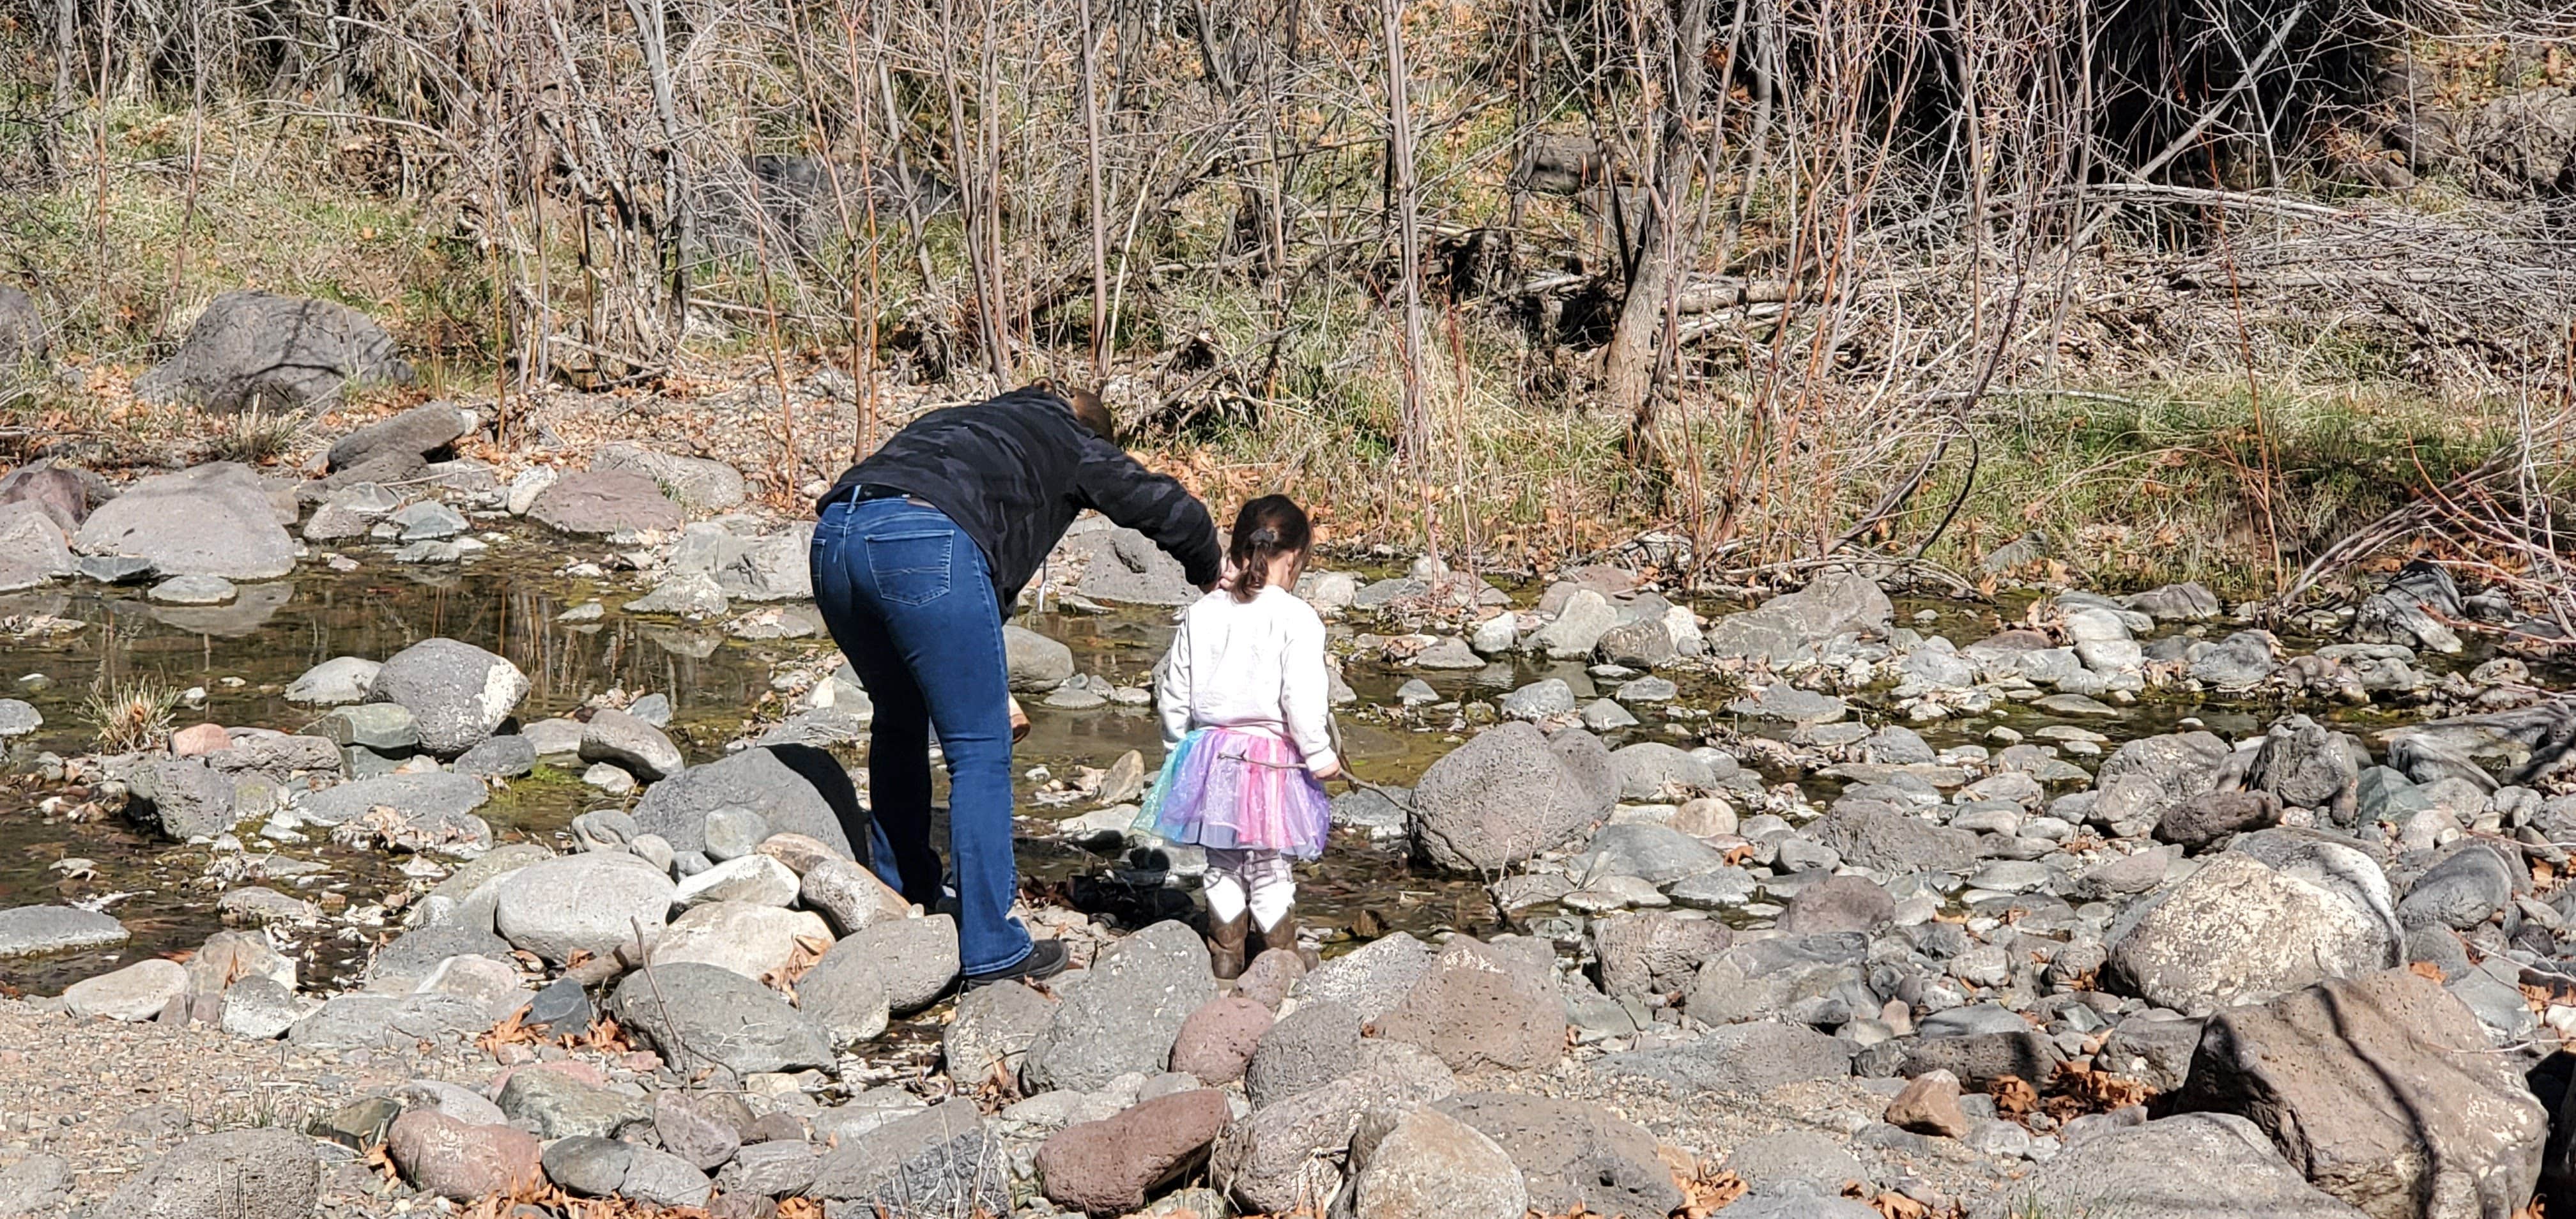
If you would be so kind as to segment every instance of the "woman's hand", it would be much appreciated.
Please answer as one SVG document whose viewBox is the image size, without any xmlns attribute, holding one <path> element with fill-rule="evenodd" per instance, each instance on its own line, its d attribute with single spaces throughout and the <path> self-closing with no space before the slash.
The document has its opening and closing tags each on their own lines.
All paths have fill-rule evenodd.
<svg viewBox="0 0 2576 1219">
<path fill-rule="evenodd" d="M 1006 696 L 1008 700 L 1009 719 L 1012 743 L 1016 744 L 1022 741 L 1029 733 L 1032 723 L 1015 697 Z"/>
</svg>

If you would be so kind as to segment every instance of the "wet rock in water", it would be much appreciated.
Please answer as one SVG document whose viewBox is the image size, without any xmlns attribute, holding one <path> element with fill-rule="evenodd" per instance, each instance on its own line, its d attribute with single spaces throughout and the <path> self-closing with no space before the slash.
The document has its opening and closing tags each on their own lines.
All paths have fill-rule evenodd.
<svg viewBox="0 0 2576 1219">
<path fill-rule="evenodd" d="M 467 750 L 454 763 L 456 773 L 481 778 L 517 778 L 531 773 L 537 764 L 538 754 L 526 737 L 516 734 L 505 734 L 491 737 Z"/>
<path fill-rule="evenodd" d="M 1139 532 L 1123 528 L 1099 529 L 1067 541 L 1070 553 L 1089 556 L 1078 589 L 1079 595 L 1096 601 L 1135 604 L 1180 606 L 1192 603 L 1202 594 L 1189 582 L 1183 566 Z"/>
<path fill-rule="evenodd" d="M 1492 728 L 1431 764 L 1413 791 L 1415 849 L 1442 868 L 1460 871 L 1496 870 L 1559 846 L 1608 815 L 1613 800 L 1607 755 L 1597 738 L 1578 730 L 1565 730 L 1551 739 L 1524 722 Z"/>
<path fill-rule="evenodd" d="M 590 461 L 592 470 L 630 470 L 643 474 L 670 493 L 680 504 L 696 511 L 717 512 L 737 506 L 747 497 L 742 473 L 721 461 L 659 452 L 629 441 L 614 441 L 601 446 Z"/>
<path fill-rule="evenodd" d="M 636 970 L 619 983 L 607 1006 L 621 1026 L 634 1031 L 684 1073 L 708 1063 L 740 1074 L 831 1067 L 835 1057 L 821 1025 L 789 1006 L 783 997 L 757 982 L 716 966 L 686 963 Z"/>
<path fill-rule="evenodd" d="M 612 709 L 601 709 L 587 722 L 579 752 L 582 761 L 615 763 L 646 782 L 656 781 L 678 773 L 686 766 L 679 750 L 661 730 L 625 712 Z"/>
<path fill-rule="evenodd" d="M 170 578 L 152 586 L 146 593 L 148 599 L 165 604 L 182 605 L 216 605 L 233 600 L 237 594 L 236 586 L 230 581 L 220 577 L 204 575 L 182 575 Z"/>
<path fill-rule="evenodd" d="M 2280 804 L 2270 793 L 2258 791 L 2215 791 L 2199 794 L 2170 807 L 2159 818 L 2154 831 L 2156 840 L 2180 846 L 2193 853 L 2233 838 L 2238 833 L 2267 828 L 2280 822 Z"/>
<path fill-rule="evenodd" d="M 289 702 L 306 705 L 329 706 L 363 703 L 369 694 L 381 665 L 375 661 L 352 656 L 342 656 L 326 661 L 307 670 L 286 688 L 282 696 Z"/>
<path fill-rule="evenodd" d="M 1007 1173 L 997 1170 L 991 1132 L 972 1101 L 955 1096 L 941 1104 L 880 1124 L 843 1140 L 820 1158 L 805 1196 L 826 1200 L 830 1210 L 873 1215 L 881 1205 L 891 1214 L 972 1214 L 979 1209 L 992 1214 L 1010 1213 Z"/>
<path fill-rule="evenodd" d="M 154 957 L 71 985 L 61 996 L 66 1012 L 77 1018 L 101 1018 L 129 1022 L 155 1019 L 171 1000 L 187 993 L 189 979 L 184 965 Z"/>
<path fill-rule="evenodd" d="M 1613 699 L 1598 699 L 1584 707 L 1579 717 L 1582 726 L 1595 733 L 1605 733 L 1636 726 L 1639 722 L 1635 716 Z"/>
<path fill-rule="evenodd" d="M 1783 683 L 1774 683 L 1751 695 L 1728 703 L 1727 711 L 1750 718 L 1776 720 L 1801 725 L 1825 724 L 1841 720 L 1848 710 L 1848 705 L 1838 697 L 1805 690 Z"/>
<path fill-rule="evenodd" d="M 1196 1166 L 1230 1115 L 1224 1092 L 1211 1089 L 1194 1089 L 1149 1100 L 1106 1119 L 1072 1125 L 1050 1136 L 1037 1151 L 1036 1164 L 1046 1198 L 1060 1205 L 1098 1215 L 1120 1215 L 1142 1208 L 1147 1194 Z"/>
<path fill-rule="evenodd" d="M 245 290 L 221 293 L 205 306 L 175 354 L 136 380 L 135 395 L 149 402 L 194 404 L 216 412 L 282 412 L 334 396 L 347 384 L 405 384 L 414 374 L 393 341 L 367 314 L 335 302 Z"/>
<path fill-rule="evenodd" d="M 1015 625 L 1004 627 L 1009 686 L 1014 693 L 1031 694 L 1050 692 L 1074 675 L 1074 657 L 1069 647 L 1048 637 Z"/>
<path fill-rule="evenodd" d="M 1661 619 L 1651 619 L 1627 622 L 1611 628 L 1601 635 L 1595 651 L 1601 661 L 1634 669 L 1651 669 L 1671 663 L 1679 656 L 1680 651 L 1672 632 Z"/>
<path fill-rule="evenodd" d="M 2369 859 L 2354 849 L 2322 841 L 2299 845 L 2303 860 L 2282 867 L 2257 856 L 2267 845 L 2258 841 L 2251 852 L 2241 847 L 2209 857 L 2192 876 L 2125 911 L 2107 933 L 2106 986 L 2194 1015 L 2237 1003 L 2257 1002 L 2325 978 L 2367 973 L 2399 964 L 2403 937 L 2389 908 L 2386 883 Z"/>
<path fill-rule="evenodd" d="M 295 544 L 279 521 L 265 486 L 254 472 L 239 463 L 221 462 L 198 466 L 178 473 L 144 478 L 91 514 L 72 541 L 74 549 L 84 554 L 125 556 L 148 561 L 162 575 L 205 575 L 237 580 L 271 579 L 291 573 L 295 560 Z"/>
<path fill-rule="evenodd" d="M 850 846 L 835 808 L 815 782 L 835 783 L 839 798 L 857 815 L 857 796 L 847 775 L 829 755 L 811 747 L 783 745 L 748 749 L 680 772 L 651 786 L 635 806 L 634 818 L 643 831 L 659 835 L 680 851 L 703 850 L 705 817 L 718 808 L 744 807 L 761 815 L 773 832 L 802 834 L 819 841 L 844 858 L 851 857 Z"/>
<path fill-rule="evenodd" d="M 1412 662 L 1416 668 L 1438 671 L 1463 671 L 1483 668 L 1488 662 L 1465 641 L 1454 637 L 1443 637 L 1435 641 L 1414 656 Z"/>
<path fill-rule="evenodd" d="M 634 791 L 637 786 L 635 779 L 628 771 L 612 763 L 603 762 L 589 765 L 580 776 L 585 784 L 599 789 L 605 794 L 613 797 L 626 795 Z"/>
<path fill-rule="evenodd" d="M 494 915 L 495 930 L 514 945 L 557 965 L 567 962 L 576 952 L 604 958 L 623 948 L 634 949 L 639 936 L 648 945 L 660 932 L 676 889 L 667 876 L 633 855 L 599 852 L 546 859 L 530 864 L 500 881 Z"/>
<path fill-rule="evenodd" d="M 124 942 L 131 934 L 118 920 L 106 914 L 64 906 L 32 905 L 0 910 L 0 960 L 5 960 L 105 947 Z"/>
<path fill-rule="evenodd" d="M 224 1216 L 228 1219 L 308 1219 L 317 1207 L 320 1172 L 311 1144 L 304 1136 L 283 1129 L 251 1129 L 196 1136 L 126 1179 L 96 1213 L 118 1219 L 200 1219 L 205 1216 Z"/>
<path fill-rule="evenodd" d="M 153 827 L 164 836 L 178 841 L 224 833 L 238 820 L 235 782 L 227 775 L 217 773 L 199 758 L 162 758 L 143 763 L 127 777 L 131 796 L 127 814 Z"/>
<path fill-rule="evenodd" d="M 458 755 L 492 735 L 509 717 L 530 689 L 527 676 L 508 660 L 474 645 L 447 638 L 431 638 L 407 647 L 384 662 L 371 689 L 371 700 L 399 704 L 414 716 L 422 749 L 447 758 Z"/>
<path fill-rule="evenodd" d="M 386 521 L 396 532 L 397 540 L 404 542 L 436 541 L 456 537 L 471 528 L 464 517 L 453 509 L 435 501 L 423 501 L 408 506 L 390 515 Z"/>
<path fill-rule="evenodd" d="M 1564 1051 L 1567 1025 L 1566 1008 L 1555 984 L 1553 951 L 1544 942 L 1510 937 L 1486 944 L 1461 936 L 1442 949 L 1423 978 L 1401 1002 L 1373 1022 L 1381 1037 L 1430 1049 L 1455 1071 L 1484 1066 L 1531 1071 L 1554 1064 Z"/>
<path fill-rule="evenodd" d="M 908 1014 L 933 1004 L 959 975 L 961 963 L 956 923 L 949 914 L 933 914 L 920 918 L 879 919 L 835 944 L 825 958 L 842 968 L 841 962 L 866 963 L 881 976 L 894 1011 Z"/>
<path fill-rule="evenodd" d="M 999 1074 L 1016 1080 L 1027 1050 L 1051 1025 L 1057 1003 L 1028 986 L 1004 984 L 965 991 L 942 1035 L 942 1059 L 951 1079 L 963 1086 L 977 1086 Z"/>
<path fill-rule="evenodd" d="M 1548 1214 L 1587 1212 L 1604 1215 L 1665 1215 L 1679 1209 L 1685 1201 L 1658 1153 L 1654 1137 L 1641 1127 L 1588 1102 L 1503 1092 L 1465 1093 L 1432 1103 L 1428 1109 L 1452 1117 L 1495 1142 L 1525 1178 L 1529 1205 Z"/>
<path fill-rule="evenodd" d="M 2192 660 L 2188 672 L 2190 677 L 2220 690 L 2239 691 L 2252 688 L 2278 668 L 2279 641 L 2267 631 L 2247 630 L 2234 633 L 2200 653 Z"/>
<path fill-rule="evenodd" d="M 2476 1017 L 2438 984 L 2406 969 L 2330 981 L 2282 996 L 2263 1007 L 2229 1009 L 2208 1021 L 2186 1085 L 2170 1099 L 2174 1111 L 2228 1113 L 2252 1120 L 2319 1189 L 2375 1214 L 2441 1219 L 2511 1214 L 2530 1200 L 2540 1173 L 2549 1117 L 2510 1061 L 2494 1054 Z"/>
<path fill-rule="evenodd" d="M 1599 592 L 1589 589 L 1579 589 L 1571 595 L 1557 611 L 1556 618 L 1532 634 L 1528 642 L 1529 649 L 1553 659 L 1576 659 L 1589 657 L 1605 634 L 1619 623 L 1618 611 Z"/>
<path fill-rule="evenodd" d="M 1640 802 L 1678 799 L 1714 787 L 1720 775 L 1703 758 L 1663 742 L 1640 742 L 1614 751 L 1608 756 L 1620 783 L 1620 798 Z"/>
<path fill-rule="evenodd" d="M 2353 639 L 2361 643 L 2398 644 L 2456 655 L 2463 647 L 2460 637 L 2443 622 L 2464 617 L 2464 609 L 2455 583 L 2443 566 L 2420 559 L 2406 564 L 2382 590 L 2364 599 L 2355 616 L 2351 631 Z"/>
<path fill-rule="evenodd" d="M 396 755 L 416 749 L 420 742 L 419 724 L 409 710 L 392 703 L 362 703 L 357 705 L 337 707 L 317 719 L 305 730 L 339 745 L 359 747 L 384 755 Z"/>
<path fill-rule="evenodd" d="M 408 1183 L 420 1191 L 463 1202 L 534 1188 L 544 1182 L 538 1138 L 506 1125 L 470 1125 L 430 1109 L 413 1109 L 395 1120 L 388 1133 L 386 1153 Z"/>
<path fill-rule="evenodd" d="M 1524 686 L 1505 695 L 1498 703 L 1501 713 L 1509 719 L 1533 721 L 1546 719 L 1573 711 L 1575 707 L 1575 697 L 1570 687 L 1561 679 L 1550 678 Z"/>
<path fill-rule="evenodd" d="M 390 775 L 354 781 L 302 794 L 293 806 L 298 816 L 307 821 L 332 827 L 363 818 L 373 809 L 387 806 L 415 820 L 426 822 L 459 822 L 489 801 L 489 790 L 474 776 L 447 772 Z"/>
<path fill-rule="evenodd" d="M 1516 1219 L 1529 1211 L 1532 1200 L 1521 1171 L 1501 1146 L 1474 1127 L 1438 1109 L 1400 1105 L 1373 1108 L 1355 1132 L 1351 1152 L 1350 1208 L 1353 1219 Z"/>
<path fill-rule="evenodd" d="M 1354 951 L 1324 963 L 1296 983 L 1291 994 L 1303 1001 L 1330 1000 L 1348 1005 L 1366 1021 L 1374 1021 L 1395 1008 L 1430 971 L 1434 951 L 1410 935 L 1400 932 L 1371 942 Z"/>
<path fill-rule="evenodd" d="M 1021 1073 L 1024 1086 L 1032 1093 L 1058 1089 L 1094 1091 L 1128 1070 L 1151 1074 L 1164 1069 L 1183 1021 L 1217 992 L 1205 944 L 1183 923 L 1165 920 L 1111 945 L 1093 964 L 1078 986 L 1066 988 L 1046 1031 L 1027 1049 Z"/>
<path fill-rule="evenodd" d="M 633 470 L 593 470 L 564 474 L 538 494 L 527 511 L 527 517 L 565 534 L 604 535 L 623 531 L 678 530 L 685 520 L 680 506 L 664 496 L 653 478 Z"/>
<path fill-rule="evenodd" d="M 1893 620 L 1893 605 L 1877 585 L 1866 577 L 1851 572 L 1827 572 L 1798 592 L 1777 596 L 1756 609 L 1722 617 L 1705 634 L 1706 651 L 1711 656 L 1767 660 L 1778 666 L 1812 653 L 1836 635 L 1859 631 L 1884 631 Z"/>
<path fill-rule="evenodd" d="M 62 527 L 36 503 L 22 502 L 0 503 L 0 592 L 19 591 L 73 575 L 77 569 Z"/>
<path fill-rule="evenodd" d="M 326 468 L 335 471 L 349 468 L 390 452 L 426 459 L 447 449 L 473 429 L 478 419 L 473 412 L 447 402 L 429 402 L 356 429 L 333 444 L 326 457 Z"/>
<path fill-rule="evenodd" d="M 721 616 L 730 610 L 729 600 L 711 576 L 699 572 L 683 571 L 669 575 L 644 596 L 625 602 L 620 609 L 631 614 L 668 615 L 693 619 Z"/>
</svg>

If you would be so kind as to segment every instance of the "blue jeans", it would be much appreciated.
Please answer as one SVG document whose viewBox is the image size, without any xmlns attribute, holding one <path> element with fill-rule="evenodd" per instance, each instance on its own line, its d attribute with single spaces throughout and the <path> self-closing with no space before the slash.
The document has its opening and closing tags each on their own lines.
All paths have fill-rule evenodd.
<svg viewBox="0 0 2576 1219">
<path fill-rule="evenodd" d="M 934 725 L 950 776 L 949 848 L 954 865 L 961 966 L 970 975 L 1014 966 L 1030 954 L 1032 942 L 1024 926 L 1009 913 L 1017 893 L 1006 656 L 1000 614 L 980 546 L 939 510 L 901 498 L 834 502 L 822 512 L 810 553 L 814 594 L 827 626 L 875 704 L 868 759 L 874 870 L 909 900 L 934 909 L 943 897 L 943 869 L 930 841 L 933 815 L 928 733 Z"/>
</svg>

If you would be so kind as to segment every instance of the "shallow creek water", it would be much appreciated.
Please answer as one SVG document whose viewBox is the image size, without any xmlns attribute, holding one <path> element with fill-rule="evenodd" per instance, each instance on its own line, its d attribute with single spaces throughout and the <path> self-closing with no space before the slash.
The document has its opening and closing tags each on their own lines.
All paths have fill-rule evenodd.
<svg viewBox="0 0 2576 1219">
<path fill-rule="evenodd" d="M 45 728 L 18 744 L 12 771 L 43 749 L 71 755 L 94 747 L 82 703 L 98 685 L 143 678 L 205 691 L 203 704 L 182 709 L 177 720 L 297 730 L 316 714 L 281 697 L 286 685 L 312 665 L 342 654 L 381 659 L 422 638 L 445 635 L 496 650 L 518 664 L 533 682 L 520 719 L 567 714 L 602 692 L 665 693 L 674 705 L 669 731 L 693 763 L 716 758 L 753 716 L 778 717 L 772 677 L 780 668 L 821 664 L 831 645 L 824 638 L 754 642 L 728 637 L 718 626 L 608 613 L 596 622 L 558 623 L 557 614 L 595 598 L 613 606 L 638 594 L 629 581 L 559 578 L 566 548 L 558 539 L 517 536 L 464 568 L 402 568 L 371 554 L 355 572 L 333 573 L 310 563 L 294 580 L 244 587 L 236 603 L 203 609 L 149 604 L 138 589 L 81 584 L 0 599 L 0 615 L 49 614 L 87 624 L 77 633 L 0 645 L 0 679 L 44 713 Z M 207 848 L 159 842 L 115 818 L 82 824 L 42 817 L 33 806 L 46 792 L 34 783 L 0 789 L 0 906 L 99 899 L 136 934 L 116 951 L 0 963 L 0 984 L 45 994 L 125 960 L 191 947 L 218 928 Z M 1343 833 L 1301 884 L 1310 923 L 1370 931 L 1489 927 L 1492 912 L 1477 882 L 1418 872 L 1392 851 Z M 1581 664 L 1521 661 L 1462 672 L 1423 672 L 1360 659 L 1345 667 L 1360 704 L 1341 715 L 1353 771 L 1377 783 L 1408 785 L 1456 739 L 1384 712 L 1405 680 L 1421 677 L 1447 699 L 1489 698 L 1531 681 L 1560 676 L 1587 702 L 1599 692 Z M 1039 775 L 1067 776 L 1140 749 L 1149 768 L 1160 759 L 1158 727 L 1149 707 L 1056 710 L 1031 703 L 1034 730 L 1015 757 L 1024 817 L 1074 816 L 1093 807 L 1087 800 L 1047 809 L 1033 800 Z M 1021 621 L 1071 646 L 1080 671 L 1142 686 L 1169 639 L 1169 611 L 1137 608 L 1093 615 L 1046 612 Z M 1021 866 L 1037 882 L 1057 882 L 1079 904 L 1128 905 L 1130 918 L 1181 895 L 1121 884 L 1120 860 L 1045 834 L 1023 834 Z M 482 811 L 500 839 L 554 842 L 577 812 L 622 804 L 562 772 L 544 770 L 507 786 Z M 281 853 L 329 865 L 318 886 L 277 886 L 337 908 L 363 909 L 407 882 L 384 853 L 334 846 L 316 837 Z M 2082 724 L 2116 742 L 2164 731 L 2188 715 L 2232 739 L 2259 731 L 2279 710 L 2254 704 L 2146 701 L 2116 719 Z M 327 930 L 307 958 L 308 983 L 348 972 L 391 927 Z M 1721 689 L 1686 677 L 1676 713 L 1690 727 L 1786 734 L 1785 726 L 1733 722 Z M 1913 601 L 1898 616 L 1929 608 L 1939 620 L 1917 628 L 1967 643 L 1992 631 L 1996 607 Z M 1920 727 L 1936 747 L 1975 741 L 1997 723 L 2028 731 L 2054 720 L 2011 705 L 1994 714 Z M 1611 734 L 1611 746 L 1666 737 L 1659 709 L 1637 708 L 1642 725 Z M 67 855 L 95 861 L 96 875 L 70 879 L 52 866 Z M 2339 715 L 2358 729 L 2390 722 L 2363 708 Z M 257 854 L 256 821 L 237 830 Z M 1875 721 L 1867 694 L 1853 701 Z"/>
</svg>

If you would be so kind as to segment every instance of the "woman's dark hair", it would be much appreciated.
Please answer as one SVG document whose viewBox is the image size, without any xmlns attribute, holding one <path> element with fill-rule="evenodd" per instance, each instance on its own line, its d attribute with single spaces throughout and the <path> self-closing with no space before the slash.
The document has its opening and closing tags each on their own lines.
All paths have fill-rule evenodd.
<svg viewBox="0 0 2576 1219">
<path fill-rule="evenodd" d="M 1270 562 L 1279 555 L 1303 555 L 1311 546 L 1311 525 L 1306 512 L 1286 496 L 1271 494 L 1254 499 L 1243 505 L 1234 522 L 1228 556 L 1236 569 L 1232 593 L 1237 602 L 1251 602 L 1266 584 Z"/>
</svg>

